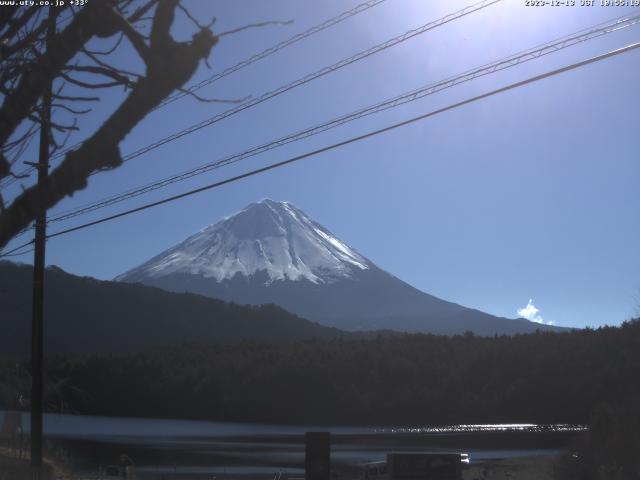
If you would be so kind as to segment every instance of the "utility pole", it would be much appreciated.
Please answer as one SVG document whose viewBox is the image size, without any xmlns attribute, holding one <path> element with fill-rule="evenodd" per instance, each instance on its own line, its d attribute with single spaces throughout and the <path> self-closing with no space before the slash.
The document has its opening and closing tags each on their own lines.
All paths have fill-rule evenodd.
<svg viewBox="0 0 640 480">
<path fill-rule="evenodd" d="M 32 342 L 31 361 L 32 377 L 31 396 L 30 433 L 32 476 L 33 480 L 40 480 L 43 476 L 43 395 L 44 385 L 43 362 L 43 304 L 45 261 L 46 229 L 46 208 L 42 208 L 35 220 L 32 322 Z M 38 176 L 37 181 L 39 186 L 45 183 L 48 175 L 49 161 L 50 127 L 52 92 L 52 78 L 50 78 L 42 96 L 42 100 L 38 163 L 33 165 L 37 166 Z M 49 10 L 46 50 L 50 48 L 50 39 L 55 32 L 55 20 L 54 7 L 50 5 Z"/>
</svg>

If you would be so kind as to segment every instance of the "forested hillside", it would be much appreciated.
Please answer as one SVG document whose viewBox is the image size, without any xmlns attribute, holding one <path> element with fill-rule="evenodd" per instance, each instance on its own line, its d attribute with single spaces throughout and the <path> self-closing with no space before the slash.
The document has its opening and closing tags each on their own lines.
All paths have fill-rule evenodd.
<svg viewBox="0 0 640 480">
<path fill-rule="evenodd" d="M 365 340 L 310 341 L 270 345 L 245 342 L 234 346 L 186 346 L 137 354 L 49 358 L 47 363 L 49 380 L 60 387 L 51 393 L 50 406 L 64 404 L 73 411 L 89 414 L 188 418 L 269 422 L 403 424 L 411 425 L 491 422 L 588 423 L 591 413 L 598 405 L 640 398 L 640 321 L 632 321 L 615 328 L 483 338 L 469 334 L 461 336 L 406 335 Z M 17 384 L 15 363 L 7 362 L 3 365 L 2 384 Z M 3 407 L 10 407 L 11 397 L 6 391 Z"/>
<path fill-rule="evenodd" d="M 244 306 L 191 294 L 177 294 L 146 286 L 97 280 L 93 278 L 75 276 L 55 267 L 48 267 L 45 276 L 46 285 L 45 352 L 70 354 L 83 353 L 132 352 L 149 348 L 193 342 L 208 344 L 236 343 L 246 339 L 274 342 L 319 338 L 332 338 L 342 334 L 339 330 L 319 325 L 296 316 L 274 305 L 256 306 Z M 0 338 L 0 353 L 28 357 L 30 352 L 32 276 L 32 267 L 0 261 L 0 319 L 3 323 Z"/>
</svg>

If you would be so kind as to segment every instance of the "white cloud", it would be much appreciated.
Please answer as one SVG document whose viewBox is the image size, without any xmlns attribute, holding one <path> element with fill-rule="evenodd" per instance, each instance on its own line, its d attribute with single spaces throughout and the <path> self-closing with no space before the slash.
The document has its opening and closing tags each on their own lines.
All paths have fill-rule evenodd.
<svg viewBox="0 0 640 480">
<path fill-rule="evenodd" d="M 530 298 L 528 304 L 524 307 L 517 310 L 517 314 L 521 317 L 534 322 L 542 324 L 553 325 L 553 321 L 545 321 L 541 315 L 539 315 L 540 310 L 533 304 L 533 300 Z"/>
</svg>

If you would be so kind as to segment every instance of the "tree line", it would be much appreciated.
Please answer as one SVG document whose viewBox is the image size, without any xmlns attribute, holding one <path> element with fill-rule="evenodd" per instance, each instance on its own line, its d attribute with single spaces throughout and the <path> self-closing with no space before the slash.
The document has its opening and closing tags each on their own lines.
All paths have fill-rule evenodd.
<svg viewBox="0 0 640 480">
<path fill-rule="evenodd" d="M 533 334 L 486 338 L 468 334 L 451 337 L 419 334 L 403 335 L 380 335 L 371 339 L 324 339 L 274 344 L 247 342 L 231 345 L 206 346 L 193 344 L 138 353 L 48 357 L 49 407 L 85 414 L 287 423 L 428 425 L 470 423 L 530 422 L 535 423 L 588 423 L 592 412 L 600 405 L 640 396 L 640 321 L 635 320 L 619 326 L 559 333 L 541 332 Z M 0 383 L 4 386 L 0 400 L 1 408 L 20 408 L 15 399 L 29 397 L 23 390 L 29 382 L 19 381 L 28 373 L 28 365 L 7 359 L 0 362 Z"/>
</svg>

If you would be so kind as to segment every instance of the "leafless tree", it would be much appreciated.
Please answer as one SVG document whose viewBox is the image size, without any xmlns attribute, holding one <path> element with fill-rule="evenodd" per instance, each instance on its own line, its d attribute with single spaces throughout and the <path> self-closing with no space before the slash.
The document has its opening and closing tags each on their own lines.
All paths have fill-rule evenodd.
<svg viewBox="0 0 640 480">
<path fill-rule="evenodd" d="M 89 111 L 87 107 L 101 98 L 96 92 L 115 87 L 126 89 L 127 94 L 122 102 L 77 149 L 69 150 L 43 183 L 26 188 L 8 205 L 0 198 L 0 249 L 39 215 L 73 193 L 86 187 L 88 176 L 97 171 L 116 168 L 123 162 L 118 145 L 146 115 L 176 90 L 180 90 L 196 71 L 201 61 L 206 61 L 218 40 L 210 25 L 200 25 L 178 0 L 92 0 L 78 8 L 0 7 L 0 93 L 2 100 L 0 108 L 0 180 L 20 176 L 19 160 L 38 131 L 42 121 L 42 97 L 53 80 L 52 106 L 71 120 L 62 122 L 56 117 L 50 121 L 50 150 L 56 152 L 63 148 L 70 133 L 77 130 L 77 117 Z M 143 72 L 128 71 L 116 66 L 114 52 L 124 43 L 129 44 L 142 61 Z M 195 27 L 191 41 L 177 42 L 170 33 L 177 11 L 186 14 Z M 107 39 L 114 43 L 104 50 L 90 49 L 89 42 L 96 39 Z M 47 34 L 52 21 L 57 24 L 52 35 Z"/>
</svg>

